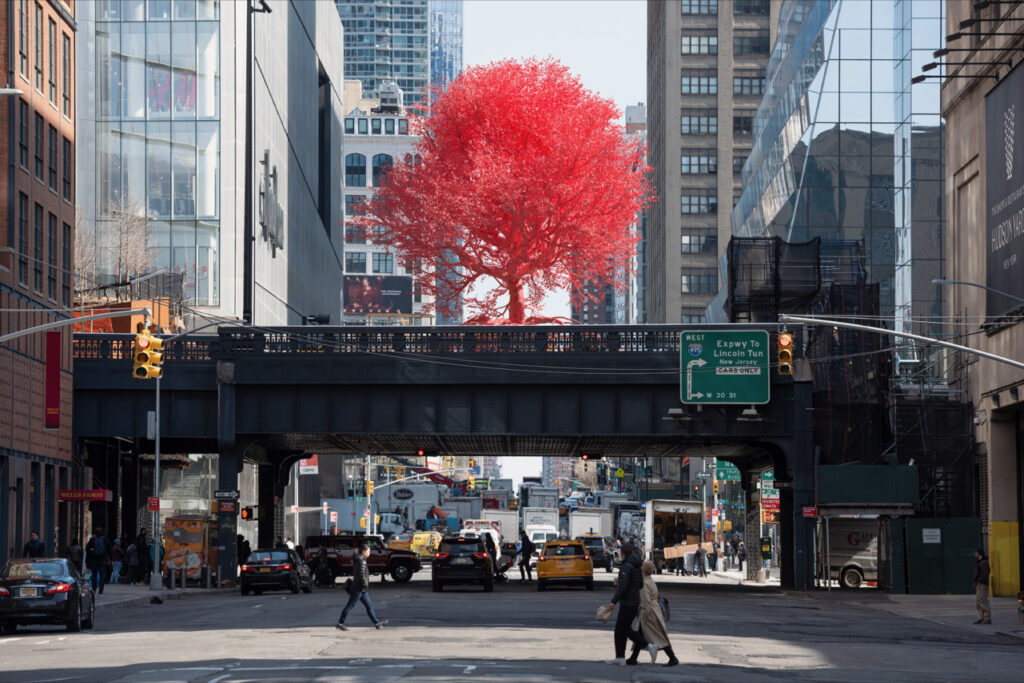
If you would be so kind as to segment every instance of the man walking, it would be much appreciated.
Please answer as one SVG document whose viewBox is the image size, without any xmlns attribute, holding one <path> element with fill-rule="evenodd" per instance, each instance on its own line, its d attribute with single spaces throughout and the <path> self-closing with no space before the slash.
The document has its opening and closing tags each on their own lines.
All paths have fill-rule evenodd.
<svg viewBox="0 0 1024 683">
<path fill-rule="evenodd" d="M 520 530 L 520 558 L 519 567 L 521 575 L 521 579 L 520 583 L 529 583 L 532 579 L 531 568 L 530 563 L 535 547 L 534 545 L 524 530 Z"/>
<path fill-rule="evenodd" d="M 353 558 L 353 570 L 352 583 L 348 590 L 350 595 L 349 599 L 341 613 L 336 628 L 346 632 L 348 628 L 345 624 L 346 618 L 357 602 L 362 602 L 370 619 L 374 624 L 377 630 L 381 630 L 388 622 L 388 620 L 380 620 L 375 613 L 371 601 L 367 592 L 369 584 L 368 559 L 370 552 L 370 546 L 365 542 L 360 544 L 356 553 Z"/>
<path fill-rule="evenodd" d="M 614 631 L 615 658 L 606 662 L 618 666 L 637 664 L 635 655 L 628 662 L 625 658 L 627 640 L 633 641 L 635 653 L 646 647 L 647 643 L 639 632 L 633 629 L 633 623 L 639 613 L 641 598 L 640 593 L 644 585 L 641 560 L 634 552 L 631 544 L 625 543 L 621 547 L 622 560 L 617 581 L 617 589 L 611 601 L 611 605 L 620 604 Z"/>
<path fill-rule="evenodd" d="M 121 538 L 116 538 L 111 550 L 112 568 L 110 583 L 115 584 L 120 583 L 120 576 L 123 564 L 125 554 L 121 544 Z"/>
<path fill-rule="evenodd" d="M 706 560 L 707 552 L 702 544 L 699 544 L 694 556 L 695 573 L 701 577 L 706 578 L 707 576 L 705 561 Z"/>
<path fill-rule="evenodd" d="M 45 556 L 45 544 L 41 541 L 37 532 L 33 531 L 30 534 L 30 539 L 25 545 L 23 549 L 23 558 L 37 558 Z"/>
<path fill-rule="evenodd" d="M 989 562 L 982 548 L 978 548 L 975 553 L 976 563 L 974 578 L 974 585 L 976 593 L 976 605 L 978 613 L 978 619 L 973 623 L 978 624 L 991 624 L 991 615 L 989 599 L 989 589 L 990 567 Z"/>
<path fill-rule="evenodd" d="M 86 565 L 91 573 L 91 585 L 95 593 L 102 595 L 104 590 L 107 565 L 110 561 L 111 553 L 110 544 L 102 528 L 97 527 L 92 538 L 88 542 L 85 549 L 86 555 Z"/>
</svg>

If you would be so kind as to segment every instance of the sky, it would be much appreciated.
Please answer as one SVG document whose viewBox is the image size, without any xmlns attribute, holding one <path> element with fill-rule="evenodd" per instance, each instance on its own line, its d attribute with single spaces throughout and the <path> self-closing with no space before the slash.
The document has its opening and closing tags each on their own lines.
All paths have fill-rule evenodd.
<svg viewBox="0 0 1024 683">
<path fill-rule="evenodd" d="M 463 22 L 464 60 L 465 66 L 482 65 L 505 58 L 555 57 L 576 74 L 586 88 L 614 101 L 621 112 L 627 106 L 646 101 L 646 2 L 641 0 L 465 0 Z M 504 477 L 512 477 L 518 483 L 524 475 L 540 475 L 542 458 L 504 458 L 500 459 Z M 550 296 L 544 307 L 544 315 L 569 317 L 567 292 L 558 292 Z"/>
</svg>

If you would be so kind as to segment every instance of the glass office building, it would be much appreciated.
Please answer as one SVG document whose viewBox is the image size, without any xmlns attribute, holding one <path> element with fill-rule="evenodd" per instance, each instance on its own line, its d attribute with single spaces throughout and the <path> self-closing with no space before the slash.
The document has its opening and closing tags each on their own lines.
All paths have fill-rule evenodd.
<svg viewBox="0 0 1024 683">
<path fill-rule="evenodd" d="M 463 69 L 463 0 L 431 0 L 430 5 L 430 39 L 431 43 L 430 56 L 430 76 L 431 86 L 442 86 L 453 80 Z"/>
<path fill-rule="evenodd" d="M 906 329 L 923 329 L 910 321 L 942 314 L 938 287 L 930 281 L 942 275 L 943 128 L 937 79 L 911 86 L 911 79 L 944 41 L 943 3 L 939 0 L 837 0 L 831 3 L 812 0 L 786 0 L 780 12 L 779 32 L 767 70 L 767 90 L 753 123 L 754 144 L 743 170 L 743 192 L 731 217 L 733 235 L 744 237 L 777 236 L 792 243 L 819 237 L 827 241 L 858 241 L 863 247 L 867 281 L 879 284 L 881 313 Z"/>
<path fill-rule="evenodd" d="M 219 305 L 220 185 L 220 6 L 216 0 L 181 1 L 101 0 L 95 4 L 96 148 L 95 177 L 96 234 L 107 240 L 117 238 L 121 224 L 133 215 L 148 219 L 149 270 L 183 273 L 186 298 L 197 305 Z M 102 245 L 106 273 L 116 273 L 117 245 Z"/>
</svg>

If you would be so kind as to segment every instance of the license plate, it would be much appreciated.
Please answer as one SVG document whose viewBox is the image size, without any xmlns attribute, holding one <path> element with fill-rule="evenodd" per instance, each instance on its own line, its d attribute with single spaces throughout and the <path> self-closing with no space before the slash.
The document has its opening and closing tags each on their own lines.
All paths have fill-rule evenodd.
<svg viewBox="0 0 1024 683">
<path fill-rule="evenodd" d="M 472 561 L 468 558 L 456 558 L 452 560 L 452 564 L 467 565 L 472 564 Z"/>
<path fill-rule="evenodd" d="M 272 570 L 269 568 L 260 568 L 259 572 L 262 573 L 270 573 Z"/>
<path fill-rule="evenodd" d="M 37 588 L 33 587 L 21 587 L 18 592 L 19 597 L 35 597 L 39 594 Z"/>
</svg>

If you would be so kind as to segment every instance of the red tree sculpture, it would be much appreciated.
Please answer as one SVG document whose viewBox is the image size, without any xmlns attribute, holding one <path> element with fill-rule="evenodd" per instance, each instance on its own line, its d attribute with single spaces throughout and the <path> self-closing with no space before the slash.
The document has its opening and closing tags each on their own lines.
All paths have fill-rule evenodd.
<svg viewBox="0 0 1024 683">
<path fill-rule="evenodd" d="M 426 293 L 434 295 L 437 309 L 451 312 L 460 300 L 482 322 L 505 315 L 508 323 L 524 323 L 550 290 L 566 287 L 577 303 L 594 296 L 596 284 L 612 284 L 631 273 L 631 260 L 638 238 L 631 226 L 650 195 L 644 144 L 623 134 L 615 104 L 589 91 L 556 60 L 508 60 L 466 70 L 442 92 L 435 93 L 431 116 L 414 118 L 412 130 L 421 136 L 417 163 L 395 164 L 359 221 L 398 254 Z"/>
</svg>

